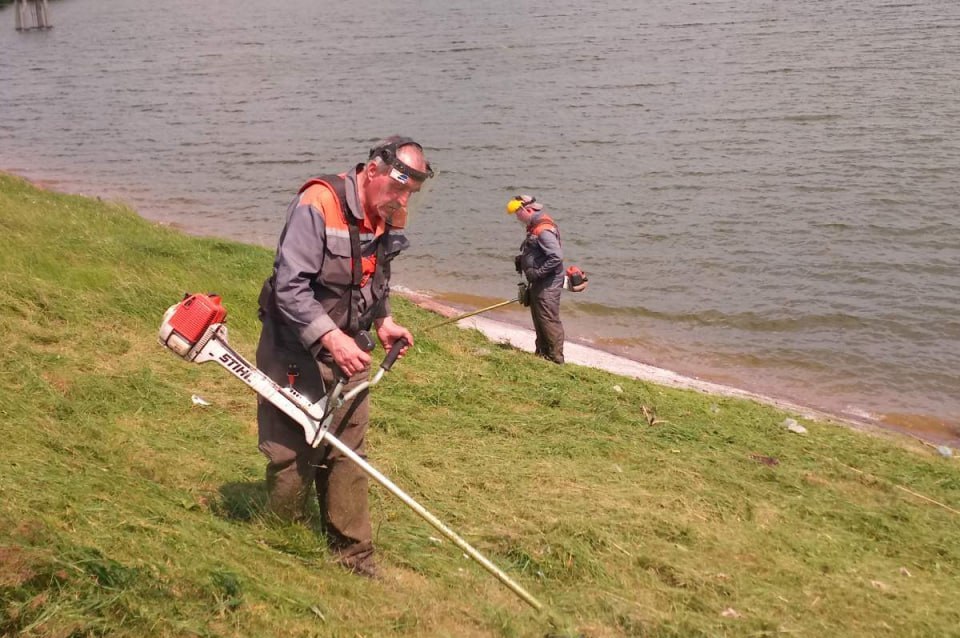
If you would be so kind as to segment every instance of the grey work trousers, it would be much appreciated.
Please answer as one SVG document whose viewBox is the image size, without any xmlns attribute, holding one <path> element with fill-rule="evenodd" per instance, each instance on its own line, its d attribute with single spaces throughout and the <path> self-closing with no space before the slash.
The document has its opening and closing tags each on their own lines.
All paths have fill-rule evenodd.
<svg viewBox="0 0 960 638">
<path fill-rule="evenodd" d="M 368 481 L 365 473 L 335 448 L 322 444 L 316 448 L 310 447 L 300 426 L 270 403 L 259 397 L 258 408 L 259 449 L 267 458 L 266 478 L 270 511 L 287 520 L 303 519 L 311 484 L 315 485 L 323 529 L 337 560 L 349 568 L 356 568 L 371 560 L 373 555 L 372 532 L 368 506 Z M 257 367 L 281 386 L 287 385 L 290 366 L 295 364 L 299 374 L 293 386 L 312 402 L 322 397 L 335 381 L 331 366 L 319 362 L 302 346 L 294 333 L 269 317 L 264 317 L 256 358 Z M 364 391 L 336 411 L 329 431 L 359 456 L 365 458 L 365 438 L 369 417 L 368 392 Z M 354 376 L 345 387 L 344 394 L 368 378 L 368 371 Z"/>
<path fill-rule="evenodd" d="M 564 363 L 563 347 L 564 343 L 564 330 L 560 318 L 560 303 L 561 287 L 544 288 L 535 283 L 531 288 L 531 297 L 530 306 L 532 318 L 536 334 L 535 353 L 540 356 L 559 364 Z"/>
</svg>

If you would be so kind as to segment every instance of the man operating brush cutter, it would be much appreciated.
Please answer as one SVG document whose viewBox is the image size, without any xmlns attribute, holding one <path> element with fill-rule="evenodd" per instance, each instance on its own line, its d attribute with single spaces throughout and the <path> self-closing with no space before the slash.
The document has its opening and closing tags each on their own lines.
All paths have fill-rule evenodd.
<svg viewBox="0 0 960 638">
<path fill-rule="evenodd" d="M 342 173 L 313 177 L 300 187 L 288 207 L 270 277 L 265 281 L 258 301 L 262 328 L 256 356 L 257 366 L 278 384 L 287 381 L 313 401 L 344 378 L 347 399 L 334 416 L 331 427 L 340 441 L 361 457 L 365 457 L 369 409 L 367 392 L 355 389 L 367 381 L 375 337 L 388 349 L 401 342 L 401 355 L 414 340 L 410 331 L 394 321 L 390 306 L 391 262 L 409 246 L 405 231 L 410 206 L 434 174 L 421 145 L 410 138 L 394 135 L 374 145 L 365 159 Z M 287 520 L 301 519 L 314 484 L 323 528 L 336 563 L 357 574 L 374 578 L 377 574 L 367 494 L 367 477 L 334 446 L 305 446 L 296 423 L 267 401 L 258 402 L 259 449 L 267 459 L 266 474 L 269 507 L 273 513 Z"/>
<path fill-rule="evenodd" d="M 364 393 L 379 382 L 408 344 L 405 339 L 397 339 L 375 375 L 345 391 L 346 379 L 339 379 L 324 396 L 312 402 L 290 385 L 282 387 L 230 347 L 227 341 L 226 311 L 216 295 L 190 295 L 166 311 L 159 333 L 160 343 L 187 361 L 197 363 L 215 361 L 258 393 L 261 401 L 268 402 L 298 426 L 300 441 L 310 449 L 333 447 L 347 461 L 388 490 L 494 576 L 524 601 L 538 611 L 543 610 L 542 604 L 491 562 L 351 449 L 330 431 L 335 415 L 359 394 Z"/>
</svg>

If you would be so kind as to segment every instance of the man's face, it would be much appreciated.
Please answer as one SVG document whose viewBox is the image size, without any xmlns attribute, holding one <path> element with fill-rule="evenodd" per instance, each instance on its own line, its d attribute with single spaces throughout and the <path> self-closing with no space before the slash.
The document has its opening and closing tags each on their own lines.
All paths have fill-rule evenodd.
<svg viewBox="0 0 960 638">
<path fill-rule="evenodd" d="M 367 165 L 368 181 L 365 195 L 368 208 L 388 224 L 398 228 L 405 228 L 409 198 L 422 189 L 423 182 L 390 166 L 380 166 L 373 163 Z M 400 160 L 415 170 L 426 171 L 426 163 L 421 153 L 412 146 L 406 146 L 399 149 L 397 155 Z"/>
<path fill-rule="evenodd" d="M 396 170 L 388 167 L 388 172 L 384 174 L 377 174 L 368 182 L 366 195 L 369 207 L 382 219 L 389 225 L 399 228 L 405 227 L 406 223 L 408 202 L 410 197 L 421 189 L 423 183 L 410 177 L 404 180 L 398 179 Z"/>
<path fill-rule="evenodd" d="M 515 215 L 517 219 L 521 224 L 525 226 L 529 224 L 536 211 L 525 207 L 522 207 L 516 211 Z"/>
</svg>

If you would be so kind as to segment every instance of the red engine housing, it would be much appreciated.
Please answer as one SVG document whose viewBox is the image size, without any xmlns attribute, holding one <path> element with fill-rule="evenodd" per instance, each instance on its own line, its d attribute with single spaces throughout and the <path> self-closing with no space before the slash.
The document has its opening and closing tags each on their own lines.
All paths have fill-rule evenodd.
<svg viewBox="0 0 960 638">
<path fill-rule="evenodd" d="M 182 337 L 192 344 L 198 341 L 210 325 L 222 322 L 226 316 L 226 311 L 221 302 L 221 298 L 217 295 L 198 294 L 189 296 L 179 303 L 169 321 L 169 325 Z"/>
</svg>

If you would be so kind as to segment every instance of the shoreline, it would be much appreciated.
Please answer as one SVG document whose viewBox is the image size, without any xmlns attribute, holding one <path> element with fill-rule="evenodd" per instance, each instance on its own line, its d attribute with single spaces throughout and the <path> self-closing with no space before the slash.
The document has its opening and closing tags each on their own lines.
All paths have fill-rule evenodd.
<svg viewBox="0 0 960 638">
<path fill-rule="evenodd" d="M 860 431 L 878 435 L 901 435 L 932 447 L 942 442 L 875 420 L 859 419 L 810 407 L 772 396 L 688 376 L 605 351 L 575 340 L 567 339 L 564 345 L 565 363 L 590 367 L 623 376 L 673 388 L 691 390 L 710 395 L 751 400 L 793 413 L 800 417 L 819 422 L 834 423 Z M 493 343 L 506 343 L 517 349 L 533 354 L 535 347 L 535 334 L 533 329 L 479 316 L 474 316 L 454 322 L 459 329 L 475 329 Z M 443 303 L 426 292 L 397 287 L 393 291 L 419 307 L 449 318 L 465 312 Z"/>
</svg>

